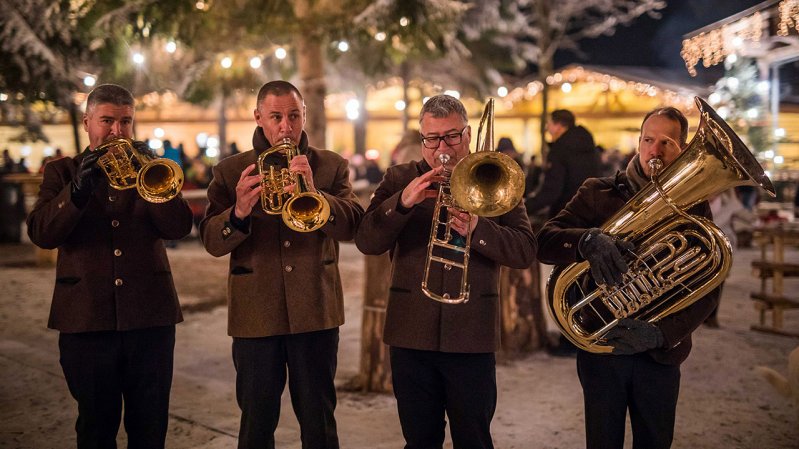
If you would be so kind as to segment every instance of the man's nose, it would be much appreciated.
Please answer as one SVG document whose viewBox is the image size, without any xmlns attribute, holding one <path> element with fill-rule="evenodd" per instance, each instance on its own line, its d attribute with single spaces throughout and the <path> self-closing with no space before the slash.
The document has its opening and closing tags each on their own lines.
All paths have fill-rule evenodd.
<svg viewBox="0 0 799 449">
<path fill-rule="evenodd" d="M 116 136 L 120 136 L 121 134 L 121 122 L 115 121 L 111 126 L 111 134 Z"/>
</svg>

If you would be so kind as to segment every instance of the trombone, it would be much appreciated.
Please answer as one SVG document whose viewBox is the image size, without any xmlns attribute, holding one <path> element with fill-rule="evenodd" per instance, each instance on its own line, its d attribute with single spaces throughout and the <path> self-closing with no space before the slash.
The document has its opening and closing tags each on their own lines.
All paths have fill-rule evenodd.
<svg viewBox="0 0 799 449">
<path fill-rule="evenodd" d="M 117 190 L 125 190 L 135 187 L 142 198 L 151 203 L 164 203 L 177 196 L 183 184 L 184 178 L 182 169 L 173 160 L 157 157 L 140 151 L 135 148 L 131 139 L 120 137 L 109 140 L 98 146 L 95 151 L 107 149 L 106 153 L 98 159 L 97 163 L 109 179 L 109 185 Z"/>
<path fill-rule="evenodd" d="M 476 151 L 468 155 L 456 164 L 453 170 L 448 170 L 449 155 L 442 154 L 438 158 L 444 168 L 445 181 L 440 183 L 439 192 L 434 209 L 423 280 L 421 287 L 423 293 L 431 299 L 448 304 L 457 304 L 469 302 L 468 266 L 471 240 L 471 232 L 465 238 L 451 232 L 451 218 L 446 208 L 451 207 L 483 217 L 495 217 L 506 213 L 518 205 L 524 193 L 524 175 L 518 164 L 510 157 L 494 150 L 493 120 L 494 116 L 494 98 L 489 98 L 479 124 Z M 461 272 L 460 286 L 457 295 L 446 292 L 433 292 L 429 285 L 433 262 L 443 266 L 445 274 L 455 269 Z M 481 139 L 484 131 L 485 138 Z"/>
<path fill-rule="evenodd" d="M 328 220 L 330 213 L 329 203 L 321 194 L 309 191 L 304 175 L 290 171 L 288 167 L 292 158 L 299 154 L 299 149 L 290 139 L 286 138 L 279 143 L 266 150 L 258 157 L 257 165 L 261 178 L 261 202 L 263 211 L 271 215 L 280 215 L 287 227 L 298 232 L 313 232 L 322 227 Z M 266 158 L 273 153 L 285 153 L 287 168 L 265 163 Z M 286 187 L 295 184 L 294 192 L 290 193 L 286 192 Z"/>
</svg>

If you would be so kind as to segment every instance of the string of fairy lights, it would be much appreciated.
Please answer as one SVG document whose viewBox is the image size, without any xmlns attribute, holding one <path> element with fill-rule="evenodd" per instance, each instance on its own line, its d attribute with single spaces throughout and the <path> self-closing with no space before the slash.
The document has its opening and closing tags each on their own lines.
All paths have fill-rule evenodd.
<svg viewBox="0 0 799 449">
<path fill-rule="evenodd" d="M 692 77 L 697 75 L 696 67 L 701 60 L 703 66 L 707 68 L 720 63 L 728 56 L 737 53 L 746 44 L 758 47 L 769 28 L 770 11 L 757 11 L 747 16 L 713 29 L 683 40 L 681 54 L 688 72 Z M 782 0 L 778 5 L 776 17 L 777 22 L 776 31 L 777 36 L 788 36 L 793 30 L 799 34 L 799 0 Z"/>
</svg>

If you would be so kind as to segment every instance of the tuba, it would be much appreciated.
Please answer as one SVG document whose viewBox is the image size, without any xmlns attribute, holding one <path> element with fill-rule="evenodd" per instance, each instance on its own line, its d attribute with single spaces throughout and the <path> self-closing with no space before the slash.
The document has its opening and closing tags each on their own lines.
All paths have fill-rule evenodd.
<svg viewBox="0 0 799 449">
<path fill-rule="evenodd" d="M 97 163 L 108 178 L 110 186 L 118 190 L 125 190 L 135 187 L 142 198 L 151 203 L 163 203 L 169 201 L 179 193 L 184 181 L 184 176 L 181 168 L 172 160 L 157 157 L 140 151 L 135 148 L 131 139 L 121 137 L 112 139 L 98 146 L 96 150 L 108 149 L 106 153 L 98 159 Z"/>
<path fill-rule="evenodd" d="M 453 207 L 479 216 L 492 217 L 504 214 L 517 206 L 521 199 L 524 189 L 524 175 L 518 164 L 510 156 L 494 151 L 493 127 L 494 111 L 494 99 L 490 98 L 485 107 L 478 129 L 476 152 L 468 155 L 456 164 L 453 170 L 449 169 L 449 155 L 441 154 L 439 160 L 444 168 L 443 175 L 446 179 L 439 184 L 439 192 L 434 209 L 423 279 L 421 287 L 423 293 L 431 299 L 448 304 L 457 304 L 467 302 L 469 297 L 468 266 L 471 238 L 471 233 L 464 238 L 451 230 L 451 220 L 446 208 Z M 461 273 L 459 293 L 452 295 L 447 292 L 439 293 L 433 292 L 429 287 L 429 279 L 433 263 L 442 264 L 446 273 L 455 268 Z M 486 139 L 481 140 L 484 130 Z"/>
<path fill-rule="evenodd" d="M 609 353 L 613 349 L 603 337 L 623 318 L 634 318 L 652 323 L 686 308 L 704 296 L 722 282 L 730 268 L 732 254 L 730 244 L 720 229 L 709 220 L 686 213 L 691 207 L 723 191 L 739 185 L 760 186 L 774 196 L 774 189 L 770 180 L 744 143 L 704 100 L 695 97 L 701 119 L 696 134 L 683 152 L 667 167 L 661 171 L 662 162 L 654 158 L 650 163 L 652 182 L 645 186 L 600 228 L 607 234 L 633 243 L 635 248 L 625 258 L 630 268 L 619 286 L 597 286 L 591 277 L 588 261 L 555 268 L 547 284 L 548 305 L 551 315 L 563 334 L 580 349 L 596 353 Z"/>
<path fill-rule="evenodd" d="M 280 152 L 284 152 L 288 165 L 295 155 L 299 154 L 298 147 L 287 138 L 263 152 L 258 158 L 257 163 L 259 173 L 262 177 L 261 184 L 261 199 L 262 209 L 269 215 L 281 215 L 285 225 L 297 232 L 311 232 L 319 229 L 325 224 L 330 214 L 329 202 L 319 193 L 310 192 L 303 176 L 288 169 L 266 164 L 265 160 L 267 156 Z M 284 190 L 293 183 L 296 187 L 291 194 Z"/>
</svg>

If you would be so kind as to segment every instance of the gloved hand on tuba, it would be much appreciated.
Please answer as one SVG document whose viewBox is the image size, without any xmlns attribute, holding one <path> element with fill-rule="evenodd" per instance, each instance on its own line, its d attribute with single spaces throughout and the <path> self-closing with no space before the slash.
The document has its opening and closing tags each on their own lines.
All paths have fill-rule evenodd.
<svg viewBox="0 0 799 449">
<path fill-rule="evenodd" d="M 664 338 L 661 330 L 654 324 L 644 321 L 629 318 L 625 318 L 620 320 L 614 328 L 607 332 L 604 337 L 609 345 L 613 346 L 612 354 L 619 355 L 630 355 L 635 354 L 649 350 L 662 347 L 664 343 Z"/>
<path fill-rule="evenodd" d="M 621 254 L 634 249 L 634 245 L 630 242 L 615 239 L 604 233 L 598 228 L 591 228 L 583 234 L 578 245 L 578 250 L 581 256 L 589 262 L 592 276 L 597 285 L 607 284 L 612 285 L 620 285 L 623 279 L 622 275 L 630 269 Z"/>
</svg>

